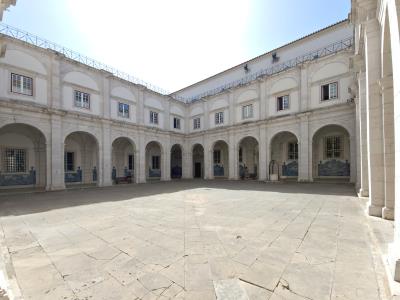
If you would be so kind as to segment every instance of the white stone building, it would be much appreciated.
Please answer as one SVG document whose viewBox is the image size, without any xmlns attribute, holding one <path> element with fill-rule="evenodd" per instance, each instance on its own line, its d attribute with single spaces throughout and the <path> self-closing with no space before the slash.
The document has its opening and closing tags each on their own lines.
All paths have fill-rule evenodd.
<svg viewBox="0 0 400 300">
<path fill-rule="evenodd" d="M 79 184 L 106 186 L 122 181 L 141 183 L 153 180 L 189 179 L 196 178 L 212 179 L 223 178 L 231 179 L 319 181 L 334 181 L 354 183 L 361 196 L 370 197 L 369 214 L 396 220 L 396 238 L 389 257 L 395 279 L 400 281 L 400 226 L 399 191 L 400 165 L 395 163 L 400 156 L 400 117 L 399 95 L 400 79 L 398 67 L 400 61 L 399 20 L 400 0 L 353 0 L 350 18 L 314 33 L 169 95 L 157 92 L 155 88 L 99 63 L 37 38 L 33 39 L 5 25 L 0 26 L 2 51 L 0 61 L 0 188 L 34 187 L 56 190 Z"/>
</svg>

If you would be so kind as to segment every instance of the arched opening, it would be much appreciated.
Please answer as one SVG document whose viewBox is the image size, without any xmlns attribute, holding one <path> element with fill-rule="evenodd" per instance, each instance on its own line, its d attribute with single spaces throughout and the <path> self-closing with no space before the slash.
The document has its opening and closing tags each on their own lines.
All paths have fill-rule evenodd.
<svg viewBox="0 0 400 300">
<path fill-rule="evenodd" d="M 74 132 L 65 137 L 64 148 L 64 180 L 66 185 L 87 184 L 96 184 L 98 181 L 98 173 L 99 149 L 97 140 L 94 136 L 86 132 Z"/>
<path fill-rule="evenodd" d="M 171 178 L 174 179 L 181 179 L 182 177 L 182 149 L 180 145 L 178 144 L 176 144 L 172 146 L 171 151 Z"/>
<path fill-rule="evenodd" d="M 228 144 L 224 141 L 220 140 L 216 142 L 215 141 L 213 148 L 213 174 L 214 178 L 227 178 L 229 174 L 229 149 Z"/>
<path fill-rule="evenodd" d="M 119 137 L 113 141 L 112 146 L 112 178 L 114 183 L 133 183 L 137 177 L 135 172 L 136 168 L 135 165 L 136 159 L 135 155 L 136 149 L 135 144 L 129 139 L 125 137 Z"/>
<path fill-rule="evenodd" d="M 312 142 L 312 149 L 313 175 L 314 181 L 323 180 L 345 181 L 348 182 L 350 178 L 350 139 L 348 131 L 344 128 L 338 125 L 328 125 L 321 128 L 314 134 Z"/>
<path fill-rule="evenodd" d="M 152 141 L 147 144 L 146 149 L 146 170 L 147 168 L 146 176 L 147 180 L 160 180 L 161 178 L 162 166 L 162 150 L 161 146 L 158 142 Z"/>
<path fill-rule="evenodd" d="M 43 133 L 35 127 L 24 124 L 11 124 L 3 126 L 0 130 L 0 188 L 23 187 L 46 187 L 46 139 Z"/>
<path fill-rule="evenodd" d="M 274 181 L 282 179 L 285 180 L 297 180 L 298 174 L 298 141 L 297 137 L 293 133 L 285 131 L 277 134 L 273 137 L 271 141 L 270 146 L 271 159 L 269 167 L 269 177 L 271 181 Z"/>
<path fill-rule="evenodd" d="M 242 139 L 239 144 L 238 156 L 239 168 L 239 179 L 258 179 L 259 153 L 259 148 L 258 141 L 253 137 L 248 136 Z"/>
<path fill-rule="evenodd" d="M 196 178 L 204 178 L 204 149 L 202 145 L 200 144 L 195 144 L 193 147 L 192 154 L 193 152 L 193 177 Z"/>
</svg>

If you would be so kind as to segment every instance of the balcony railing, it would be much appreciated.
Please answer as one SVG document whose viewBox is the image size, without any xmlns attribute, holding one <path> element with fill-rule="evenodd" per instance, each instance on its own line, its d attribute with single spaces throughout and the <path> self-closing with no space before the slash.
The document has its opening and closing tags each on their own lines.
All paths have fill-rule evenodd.
<svg viewBox="0 0 400 300">
<path fill-rule="evenodd" d="M 169 95 L 169 92 L 161 88 L 150 83 L 144 81 L 138 78 L 127 73 L 88 57 L 68 48 L 64 47 L 40 37 L 19 29 L 3 23 L 0 23 L 0 34 L 6 35 L 44 49 L 50 49 L 64 55 L 68 58 L 99 70 L 104 70 L 114 75 L 114 76 L 133 83 L 136 84 L 142 85 L 149 89 L 161 94 L 165 95 Z"/>
</svg>

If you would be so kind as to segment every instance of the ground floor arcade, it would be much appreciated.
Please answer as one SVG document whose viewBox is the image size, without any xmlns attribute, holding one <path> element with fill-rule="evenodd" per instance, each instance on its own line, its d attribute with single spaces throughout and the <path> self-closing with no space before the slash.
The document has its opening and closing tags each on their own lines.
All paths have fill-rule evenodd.
<svg viewBox="0 0 400 300">
<path fill-rule="evenodd" d="M 37 187 L 53 190 L 81 184 L 90 185 L 106 186 L 118 183 L 139 183 L 157 180 L 173 180 L 198 178 L 209 179 L 252 180 L 270 181 L 285 180 L 305 181 L 336 180 L 355 183 L 355 162 L 349 130 L 340 125 L 327 125 L 317 128 L 309 140 L 302 140 L 294 130 L 284 130 L 273 133 L 270 139 L 263 139 L 260 135 L 252 133 L 233 135 L 228 139 L 217 136 L 202 136 L 203 141 L 191 141 L 179 136 L 163 136 L 144 139 L 140 132 L 135 137 L 128 133 L 112 132 L 106 137 L 98 132 L 81 128 L 77 130 L 70 130 L 60 137 L 46 136 L 46 132 L 33 124 L 19 123 L 11 123 L 0 128 L 0 188 Z M 48 141 L 55 138 L 59 139 L 60 145 Z"/>
</svg>

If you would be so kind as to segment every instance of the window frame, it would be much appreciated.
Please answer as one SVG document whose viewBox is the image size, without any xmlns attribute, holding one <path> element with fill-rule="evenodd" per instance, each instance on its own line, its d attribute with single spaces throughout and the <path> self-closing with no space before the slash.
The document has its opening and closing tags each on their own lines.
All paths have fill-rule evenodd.
<svg viewBox="0 0 400 300">
<path fill-rule="evenodd" d="M 91 98 L 89 93 L 84 92 L 75 89 L 74 92 L 74 106 L 78 108 L 90 110 L 91 108 Z M 84 96 L 87 96 L 87 105 L 88 106 L 84 105 L 85 101 Z M 78 101 L 77 97 L 78 93 L 80 95 L 79 100 L 79 103 Z M 79 104 L 78 106 L 78 102 Z"/>
<path fill-rule="evenodd" d="M 248 119 L 252 119 L 254 116 L 253 102 L 242 106 L 242 119 L 244 120 Z"/>
<path fill-rule="evenodd" d="M 129 119 L 130 117 L 130 105 L 126 103 L 122 102 L 118 102 L 118 116 L 120 117 Z M 123 108 L 122 111 L 121 113 L 121 107 Z M 124 108 L 127 107 L 127 110 L 125 109 Z"/>
<path fill-rule="evenodd" d="M 287 154 L 288 160 L 298 160 L 298 143 L 296 142 L 288 142 L 287 147 Z M 291 147 L 293 144 L 294 149 L 291 149 Z"/>
<path fill-rule="evenodd" d="M 74 172 L 75 170 L 75 153 L 72 151 L 64 151 L 64 172 Z M 68 154 L 72 154 L 72 169 L 68 168 Z"/>
<path fill-rule="evenodd" d="M 2 157 L 3 161 L 3 167 L 4 171 L 2 171 L 6 174 L 15 174 L 28 173 L 28 152 L 26 148 L 17 148 L 7 147 L 5 148 L 4 148 Z M 18 154 L 20 154 L 23 153 L 23 164 L 22 166 L 19 162 L 18 164 Z M 11 157 L 7 155 L 9 151 L 12 151 L 13 153 L 12 157 Z M 12 159 L 11 163 L 8 158 L 12 158 Z"/>
<path fill-rule="evenodd" d="M 224 124 L 224 112 L 222 111 L 218 111 L 220 112 L 216 112 L 215 115 L 215 125 L 220 125 Z"/>
<path fill-rule="evenodd" d="M 173 125 L 174 129 L 176 129 L 180 130 L 181 128 L 181 119 L 177 117 L 174 117 L 173 121 Z"/>
<path fill-rule="evenodd" d="M 325 136 L 324 139 L 324 158 L 327 159 L 341 159 L 344 157 L 343 136 L 337 135 L 331 135 L 329 136 Z M 331 149 L 328 149 L 328 142 L 331 138 L 334 141 L 331 141 Z M 339 153 L 339 156 L 336 155 L 336 153 Z M 338 145 L 339 143 L 339 147 L 334 147 Z"/>
<path fill-rule="evenodd" d="M 34 92 L 34 84 L 33 77 L 28 76 L 12 72 L 11 73 L 11 83 L 10 81 L 11 88 L 11 92 L 17 94 L 34 97 L 33 96 Z M 30 88 L 30 93 L 24 92 L 25 88 L 24 90 L 25 79 L 29 79 L 30 80 L 31 90 Z M 14 81 L 14 76 L 19 76 L 20 82 L 21 82 L 21 86 L 18 87 L 13 85 Z M 19 90 L 14 90 L 16 89 L 21 89 Z"/>
<path fill-rule="evenodd" d="M 195 118 L 193 120 L 193 128 L 194 130 L 201 129 L 201 118 L 199 117 Z"/>
<path fill-rule="evenodd" d="M 213 151 L 213 160 L 214 164 L 221 164 L 221 150 L 219 149 L 217 149 Z"/>
<path fill-rule="evenodd" d="M 132 154 L 128 154 L 128 169 L 129 171 L 133 171 L 135 166 L 134 165 L 134 155 Z"/>
<path fill-rule="evenodd" d="M 286 94 L 284 95 L 279 96 L 275 99 L 277 99 L 276 105 L 277 108 L 277 112 L 288 110 L 290 109 L 290 95 L 288 94 Z M 285 107 L 285 98 L 287 101 L 286 100 L 287 105 Z M 280 101 L 282 101 L 282 105 L 280 105 Z M 283 108 L 280 108 L 281 107 Z"/>
<path fill-rule="evenodd" d="M 160 156 L 154 155 L 152 157 L 152 166 L 151 164 L 152 170 L 160 170 Z"/>
<path fill-rule="evenodd" d="M 149 118 L 150 124 L 153 124 L 158 125 L 159 123 L 159 117 L 158 115 L 159 113 L 155 111 L 150 111 L 150 115 Z"/>
<path fill-rule="evenodd" d="M 334 81 L 332 82 L 326 83 L 321 85 L 320 90 L 320 101 L 322 102 L 339 99 L 339 83 L 338 81 Z M 333 98 L 331 95 L 331 86 L 332 86 L 335 85 L 336 87 L 336 94 Z M 324 99 L 324 87 L 328 87 L 328 98 L 326 99 Z"/>
</svg>

